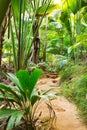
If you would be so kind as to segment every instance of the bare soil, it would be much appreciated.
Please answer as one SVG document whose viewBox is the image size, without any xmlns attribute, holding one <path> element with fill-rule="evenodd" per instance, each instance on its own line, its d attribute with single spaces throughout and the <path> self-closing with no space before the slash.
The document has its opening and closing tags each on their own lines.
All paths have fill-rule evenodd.
<svg viewBox="0 0 87 130">
<path fill-rule="evenodd" d="M 74 104 L 70 102 L 63 96 L 59 96 L 58 98 L 54 99 L 51 100 L 52 105 L 56 115 L 56 119 L 54 123 L 53 124 L 53 125 L 50 130 L 87 130 L 87 128 L 83 122 L 83 121 L 80 116 L 79 118 L 78 110 L 75 105 L 76 104 Z M 41 76 L 43 77 L 38 81 L 37 86 L 39 89 L 43 91 L 48 90 L 48 89 L 53 87 L 60 88 L 60 78 L 55 74 L 51 74 L 47 73 L 49 74 L 45 74 L 45 76 Z M 39 107 L 37 112 L 37 116 L 39 112 L 42 111 L 42 120 L 44 120 L 48 118 L 49 112 L 47 106 L 43 100 Z M 2 83 L 3 82 L 7 84 L 9 83 L 8 79 L 6 79 L 3 77 L 1 78 L 0 79 L 2 79 Z M 46 128 L 45 126 L 44 129 L 41 128 L 40 130 L 49 130 L 49 125 L 51 124 L 48 124 Z M 58 90 L 54 90 L 56 91 L 51 91 L 51 93 L 60 93 L 60 91 Z M 20 130 L 22 130 L 21 128 Z M 1 127 L 0 129 L 1 130 Z"/>
<path fill-rule="evenodd" d="M 87 130 L 87 128 L 83 122 L 81 118 L 82 117 L 79 117 L 78 111 L 75 105 L 71 103 L 66 99 L 64 98 L 66 97 L 60 96 L 56 99 L 53 99 L 51 102 L 53 106 L 53 108 L 55 112 L 56 116 L 56 120 L 53 126 L 54 127 L 50 129 L 53 130 Z M 60 80 L 60 79 L 56 77 L 58 76 L 52 75 L 48 75 L 45 77 L 40 79 L 37 85 L 37 87 L 44 91 L 47 90 L 52 87 L 57 87 L 58 89 L 60 82 L 59 84 Z M 42 113 L 43 118 L 46 118 L 48 113 L 46 105 L 43 103 L 42 103 L 39 108 L 39 109 L 43 111 L 43 115 Z M 52 93 L 55 93 L 55 91 L 52 91 Z"/>
</svg>

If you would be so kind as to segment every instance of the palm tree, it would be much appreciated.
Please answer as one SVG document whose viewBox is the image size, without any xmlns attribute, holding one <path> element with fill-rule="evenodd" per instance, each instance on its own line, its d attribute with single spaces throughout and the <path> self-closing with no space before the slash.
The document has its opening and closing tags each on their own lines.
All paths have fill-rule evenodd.
<svg viewBox="0 0 87 130">
<path fill-rule="evenodd" d="M 51 4 L 52 0 L 44 0 L 38 1 L 40 0 L 35 1 L 35 0 L 30 1 L 26 1 L 20 0 L 20 4 L 18 0 L 14 1 L 12 1 L 12 6 L 14 18 L 15 28 L 16 36 L 18 40 L 18 52 L 16 51 L 15 44 L 15 39 L 13 33 L 13 29 L 11 29 L 12 35 L 14 58 L 14 65 L 16 70 L 22 69 L 26 68 L 28 59 L 32 56 L 32 60 L 35 64 L 36 63 L 38 62 L 40 46 L 40 41 L 39 32 L 40 26 L 44 17 L 52 11 L 55 7 L 55 5 Z M 18 2 L 16 4 L 16 1 Z"/>
</svg>

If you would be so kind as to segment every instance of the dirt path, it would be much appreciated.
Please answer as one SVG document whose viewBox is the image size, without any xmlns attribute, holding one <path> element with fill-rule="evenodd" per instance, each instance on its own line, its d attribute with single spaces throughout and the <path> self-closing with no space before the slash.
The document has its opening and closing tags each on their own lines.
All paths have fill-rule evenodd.
<svg viewBox="0 0 87 130">
<path fill-rule="evenodd" d="M 59 97 L 56 99 L 52 100 L 53 107 L 55 111 L 57 118 L 55 126 L 55 129 L 51 129 L 54 130 L 87 130 L 86 126 L 84 125 L 78 115 L 76 108 L 76 106 L 68 101 L 63 97 Z M 41 90 L 47 90 L 49 88 L 54 87 L 58 87 L 59 82 L 59 78 L 55 78 L 55 80 L 53 77 L 49 78 L 51 77 L 48 77 L 40 79 L 37 85 Z M 47 112 L 46 106 L 42 104 L 43 105 L 39 107 L 43 109 L 44 116 L 46 116 Z"/>
</svg>

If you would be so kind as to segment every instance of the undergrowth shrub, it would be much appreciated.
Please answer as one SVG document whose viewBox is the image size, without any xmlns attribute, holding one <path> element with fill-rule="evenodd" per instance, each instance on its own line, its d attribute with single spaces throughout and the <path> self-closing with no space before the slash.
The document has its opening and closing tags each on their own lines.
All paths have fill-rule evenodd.
<svg viewBox="0 0 87 130">
<path fill-rule="evenodd" d="M 84 74 L 84 75 L 80 77 L 80 78 L 77 82 L 75 88 L 75 96 L 73 96 L 73 98 L 77 105 L 81 111 L 81 113 L 79 114 L 83 115 L 84 118 L 87 123 L 87 74 Z"/>
<path fill-rule="evenodd" d="M 73 72 L 71 64 L 67 64 L 69 65 L 64 66 L 62 69 L 59 73 L 61 80 L 62 81 L 68 80 L 72 78 L 71 77 Z"/>
<path fill-rule="evenodd" d="M 70 67 L 72 68 L 69 68 L 69 66 L 60 72 L 60 73 L 62 80 L 61 87 L 62 85 L 61 89 L 61 93 L 63 93 L 65 97 L 69 99 L 70 100 L 75 102 L 80 111 L 80 115 L 83 115 L 81 116 L 85 119 L 84 120 L 86 123 L 87 125 L 87 67 L 85 65 L 81 65 L 77 64 Z M 71 80 L 66 80 L 69 79 Z M 67 72 L 68 71 L 70 72 Z"/>
<path fill-rule="evenodd" d="M 29 70 L 19 70 L 15 75 L 11 73 L 7 73 L 7 77 L 12 81 L 13 87 L 11 84 L 5 85 L 7 84 L 0 83 L 0 105 L 1 103 L 0 110 L 0 120 L 1 122 L 0 127 L 2 130 L 2 126 L 6 128 L 3 129 L 8 130 L 13 130 L 14 127 L 14 130 L 20 129 L 21 126 L 21 130 L 38 130 L 43 128 L 46 124 L 47 122 L 47 126 L 50 121 L 50 125 L 49 128 L 55 120 L 56 114 L 55 116 L 55 111 L 54 111 L 52 106 L 51 103 L 50 104 L 52 98 L 56 98 L 57 96 L 56 94 L 52 94 L 49 92 L 55 89 L 54 87 L 49 89 L 45 91 L 41 91 L 40 89 L 36 87 L 37 82 L 40 77 L 42 73 L 42 70 L 40 69 L 35 69 L 31 74 L 27 71 Z M 42 115 L 42 110 L 39 111 L 37 115 L 37 110 L 39 109 L 39 105 L 43 102 L 41 101 L 45 101 L 45 103 L 48 109 L 48 115 L 49 119 L 48 119 L 43 122 Z"/>
</svg>

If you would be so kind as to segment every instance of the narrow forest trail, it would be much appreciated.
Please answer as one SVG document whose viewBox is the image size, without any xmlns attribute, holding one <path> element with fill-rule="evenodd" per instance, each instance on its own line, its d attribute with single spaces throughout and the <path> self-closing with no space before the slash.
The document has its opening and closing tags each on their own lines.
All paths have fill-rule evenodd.
<svg viewBox="0 0 87 130">
<path fill-rule="evenodd" d="M 83 124 L 81 119 L 80 119 L 75 105 L 71 103 L 62 96 L 60 97 L 59 97 L 56 99 L 52 100 L 52 104 L 55 111 L 57 117 L 55 125 L 55 128 L 51 130 L 87 130 L 87 127 Z M 38 83 L 37 86 L 38 87 L 42 90 L 48 90 L 48 88 L 55 87 L 60 87 L 58 86 L 59 84 L 59 80 L 60 82 L 59 78 L 55 77 L 57 78 L 53 77 L 44 77 L 46 78 L 41 78 Z M 46 106 L 42 104 L 42 106 L 40 106 L 40 109 L 42 109 L 44 117 L 47 115 L 47 110 Z M 53 90 L 52 93 L 54 93 Z"/>
</svg>

